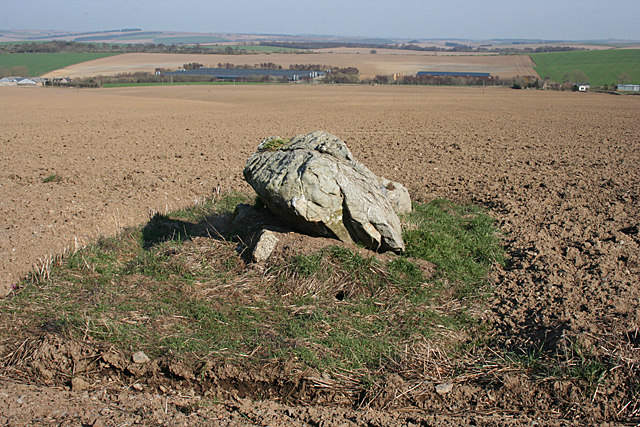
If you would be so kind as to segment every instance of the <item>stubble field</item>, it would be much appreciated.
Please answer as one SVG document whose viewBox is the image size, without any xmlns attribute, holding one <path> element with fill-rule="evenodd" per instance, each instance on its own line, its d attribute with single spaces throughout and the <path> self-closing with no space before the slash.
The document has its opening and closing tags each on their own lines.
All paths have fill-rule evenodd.
<svg viewBox="0 0 640 427">
<path fill-rule="evenodd" d="M 1 97 L 3 120 L 0 136 L 0 271 L 4 293 L 41 258 L 148 221 L 150 212 L 162 212 L 191 205 L 218 190 L 251 190 L 242 178 L 243 163 L 265 136 L 287 137 L 322 129 L 346 141 L 353 154 L 377 174 L 404 183 L 415 201 L 439 198 L 482 205 L 498 222 L 509 257 L 507 267 L 494 270 L 495 288 L 485 314 L 496 348 L 517 352 L 552 352 L 568 340 L 625 362 L 619 368 L 604 372 L 603 387 L 578 402 L 574 413 L 544 413 L 544 407 L 559 404 L 535 387 L 527 398 L 527 385 L 513 386 L 514 400 L 530 402 L 545 417 L 590 417 L 591 421 L 631 420 L 638 415 L 638 395 L 628 392 L 637 386 L 640 253 L 638 230 L 640 214 L 640 98 L 633 96 L 514 90 L 502 88 L 462 88 L 300 85 L 248 87 L 243 86 L 130 88 L 93 90 L 4 88 Z M 25 386 L 2 385 L 6 395 L 25 392 Z"/>
</svg>

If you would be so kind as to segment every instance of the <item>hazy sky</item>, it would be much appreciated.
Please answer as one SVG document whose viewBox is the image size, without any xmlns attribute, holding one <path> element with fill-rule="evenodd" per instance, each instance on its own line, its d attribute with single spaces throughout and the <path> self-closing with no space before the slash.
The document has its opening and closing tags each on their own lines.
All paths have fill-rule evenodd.
<svg viewBox="0 0 640 427">
<path fill-rule="evenodd" d="M 401 38 L 461 38 L 478 40 L 496 38 L 556 39 L 569 40 L 604 39 L 640 39 L 640 0 L 543 0 L 539 1 L 507 0 L 484 1 L 476 0 L 450 0 L 446 1 L 410 0 L 381 1 L 369 0 L 322 0 L 318 1 L 290 0 L 210 0 L 55 0 L 0 0 L 0 29 L 23 29 L 89 31 L 130 28 L 140 28 L 144 30 L 285 34 L 307 34 Z"/>
</svg>

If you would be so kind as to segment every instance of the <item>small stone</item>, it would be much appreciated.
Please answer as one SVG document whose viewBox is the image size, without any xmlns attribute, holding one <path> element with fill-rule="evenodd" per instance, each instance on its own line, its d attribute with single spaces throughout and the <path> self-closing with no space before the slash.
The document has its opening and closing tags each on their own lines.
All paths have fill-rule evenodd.
<svg viewBox="0 0 640 427">
<path fill-rule="evenodd" d="M 142 384 L 138 383 L 134 383 L 131 387 L 138 391 L 142 391 L 144 388 Z"/>
<path fill-rule="evenodd" d="M 449 393 L 453 390 L 453 384 L 449 383 L 442 383 L 444 384 L 440 384 L 436 385 L 436 394 L 437 392 L 440 396 L 445 395 Z"/>
<path fill-rule="evenodd" d="M 252 256 L 254 262 L 260 262 L 268 259 L 271 255 L 277 244 L 278 240 L 275 233 L 271 231 L 267 230 L 263 230 L 253 251 Z"/>
<path fill-rule="evenodd" d="M 137 364 L 141 364 L 146 363 L 150 361 L 149 357 L 144 353 L 144 352 L 140 351 L 133 354 L 132 357 L 133 362 Z"/>
<path fill-rule="evenodd" d="M 167 393 L 168 391 L 168 390 L 165 386 L 161 385 L 157 388 L 163 393 Z"/>
</svg>

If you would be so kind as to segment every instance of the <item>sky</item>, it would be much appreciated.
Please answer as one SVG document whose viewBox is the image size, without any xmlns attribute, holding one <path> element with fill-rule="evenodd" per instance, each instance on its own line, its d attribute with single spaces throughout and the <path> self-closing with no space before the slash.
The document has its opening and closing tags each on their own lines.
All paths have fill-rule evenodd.
<svg viewBox="0 0 640 427">
<path fill-rule="evenodd" d="M 414 0 L 378 1 L 370 0 L 325 0 L 317 1 L 291 0 L 226 0 L 63 0 L 0 0 L 0 29 L 54 30 L 87 32 L 114 29 L 139 28 L 145 31 L 184 31 L 226 33 L 281 34 L 298 35 L 305 34 L 381 38 L 416 39 L 433 39 L 437 38 L 478 40 L 501 39 L 586 40 L 602 40 L 613 39 L 640 40 L 640 0 L 541 0 L 537 1 L 507 0 L 482 1 L 478 0 L 450 0 L 446 1 Z"/>
</svg>

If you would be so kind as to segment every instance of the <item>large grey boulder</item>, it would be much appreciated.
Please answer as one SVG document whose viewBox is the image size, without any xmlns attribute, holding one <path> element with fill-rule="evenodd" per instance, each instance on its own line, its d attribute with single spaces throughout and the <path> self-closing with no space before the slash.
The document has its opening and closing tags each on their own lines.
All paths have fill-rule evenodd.
<svg viewBox="0 0 640 427">
<path fill-rule="evenodd" d="M 358 241 L 375 250 L 404 251 L 400 222 L 394 207 L 401 213 L 409 211 L 411 207 L 408 191 L 400 184 L 378 177 L 354 158 L 344 142 L 332 135 L 321 131 L 317 131 L 307 135 L 299 135 L 288 141 L 273 137 L 265 139 L 259 146 L 257 152 L 250 156 L 244 168 L 244 177 L 271 211 L 301 231 L 309 234 L 337 238 L 346 242 Z"/>
</svg>

